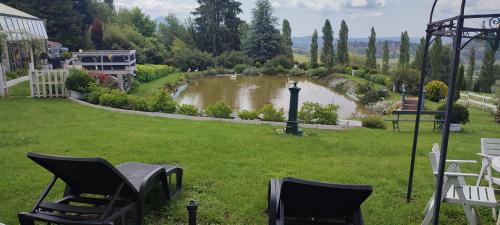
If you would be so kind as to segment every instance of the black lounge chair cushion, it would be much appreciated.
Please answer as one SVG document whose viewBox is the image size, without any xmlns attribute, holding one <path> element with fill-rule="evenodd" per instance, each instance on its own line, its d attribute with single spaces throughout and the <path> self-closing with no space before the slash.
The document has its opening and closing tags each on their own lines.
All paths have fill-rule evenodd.
<svg viewBox="0 0 500 225">
<path fill-rule="evenodd" d="M 320 221 L 331 221 L 327 224 L 337 224 L 332 221 L 341 221 L 352 220 L 353 215 L 357 214 L 360 209 L 361 204 L 372 194 L 372 187 L 367 185 L 352 185 L 336 184 L 312 181 L 304 180 L 293 178 L 284 178 L 281 180 L 273 180 L 276 182 L 274 188 L 278 189 L 276 194 L 277 200 L 277 209 L 274 209 L 277 216 L 280 214 L 280 207 L 283 207 L 286 224 L 302 224 L 296 222 L 305 220 L 313 223 L 306 224 L 317 224 L 312 221 L 316 220 L 320 225 Z M 340 222 L 338 224 L 346 224 Z"/>
</svg>

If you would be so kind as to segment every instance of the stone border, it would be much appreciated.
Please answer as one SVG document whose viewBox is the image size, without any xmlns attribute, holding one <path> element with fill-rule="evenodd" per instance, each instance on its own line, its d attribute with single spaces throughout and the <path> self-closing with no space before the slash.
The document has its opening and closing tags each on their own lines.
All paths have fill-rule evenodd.
<svg viewBox="0 0 500 225">
<path fill-rule="evenodd" d="M 286 123 L 284 122 L 277 122 L 254 120 L 228 119 L 206 117 L 190 116 L 178 114 L 171 114 L 156 112 L 148 112 L 129 110 L 114 108 L 92 104 L 87 102 L 72 98 L 67 98 L 70 100 L 81 105 L 88 106 L 95 108 L 100 109 L 116 112 L 132 114 L 152 117 L 156 117 L 174 119 L 180 119 L 198 121 L 216 121 L 232 123 L 241 124 L 265 125 L 278 126 L 285 127 Z M 343 130 L 350 127 L 361 127 L 361 121 L 345 120 L 339 120 L 339 124 L 342 126 L 332 125 L 310 124 L 300 124 L 299 126 L 302 128 L 320 129 L 327 130 Z"/>
</svg>

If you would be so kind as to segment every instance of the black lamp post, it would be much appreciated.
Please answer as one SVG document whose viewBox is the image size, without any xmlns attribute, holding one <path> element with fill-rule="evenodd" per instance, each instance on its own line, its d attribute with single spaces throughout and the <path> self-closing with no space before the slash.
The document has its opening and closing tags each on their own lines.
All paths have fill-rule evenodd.
<svg viewBox="0 0 500 225">
<path fill-rule="evenodd" d="M 288 119 L 287 124 L 285 129 L 285 133 L 300 136 L 304 133 L 302 131 L 298 126 L 297 114 L 298 112 L 298 95 L 301 88 L 297 87 L 297 81 L 296 83 L 295 81 L 293 86 L 289 88 L 291 96 L 290 98 L 289 111 Z"/>
</svg>

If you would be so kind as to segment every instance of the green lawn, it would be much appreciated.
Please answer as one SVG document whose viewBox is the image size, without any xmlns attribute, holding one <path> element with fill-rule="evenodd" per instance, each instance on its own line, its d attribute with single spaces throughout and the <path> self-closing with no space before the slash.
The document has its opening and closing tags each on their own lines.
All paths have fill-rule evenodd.
<svg viewBox="0 0 500 225">
<path fill-rule="evenodd" d="M 374 193 L 363 206 L 366 224 L 420 224 L 423 217 L 422 212 L 433 191 L 434 185 L 427 155 L 433 143 L 439 141 L 440 134 L 432 133 L 432 124 L 423 123 L 416 163 L 414 200 L 409 204 L 405 204 L 405 195 L 413 127 L 411 123 L 402 124 L 402 133 L 394 133 L 390 130 L 372 130 L 364 128 L 336 131 L 305 129 L 306 136 L 298 137 L 276 134 L 277 127 L 258 125 L 246 125 L 218 122 L 175 120 L 123 114 L 82 106 L 63 99 L 36 99 L 12 97 L 0 99 L 0 169 L 1 173 L 0 192 L 0 223 L 17 225 L 16 212 L 30 210 L 38 195 L 49 181 L 51 175 L 25 157 L 27 152 L 32 151 L 58 155 L 103 157 L 115 164 L 132 161 L 151 163 L 175 163 L 181 165 L 185 170 L 184 191 L 165 207 L 148 207 L 147 224 L 185 224 L 187 220 L 186 205 L 191 198 L 199 202 L 199 224 L 266 224 L 266 203 L 267 183 L 269 179 L 288 176 L 332 182 L 369 184 L 374 186 Z M 471 108 L 471 123 L 466 125 L 465 132 L 451 135 L 449 158 L 464 159 L 478 159 L 480 137 L 500 137 L 500 128 L 494 124 L 489 113 Z M 466 224 L 461 206 L 444 204 L 441 224 Z M 483 224 L 494 224 L 489 209 L 480 209 Z M 468 172 L 479 172 L 480 164 L 463 169 Z"/>
<path fill-rule="evenodd" d="M 131 91 L 130 90 L 130 94 L 137 95 L 142 95 L 146 94 L 149 90 L 157 88 L 161 88 L 164 87 L 167 82 L 173 82 L 177 80 L 182 74 L 181 72 L 176 72 L 167 76 L 145 83 L 140 83 L 139 85 L 133 84 L 135 85 Z"/>
<path fill-rule="evenodd" d="M 294 53 L 293 52 L 294 58 L 294 60 L 300 63 L 310 62 L 308 61 L 310 60 L 308 56 L 304 54 Z"/>
</svg>

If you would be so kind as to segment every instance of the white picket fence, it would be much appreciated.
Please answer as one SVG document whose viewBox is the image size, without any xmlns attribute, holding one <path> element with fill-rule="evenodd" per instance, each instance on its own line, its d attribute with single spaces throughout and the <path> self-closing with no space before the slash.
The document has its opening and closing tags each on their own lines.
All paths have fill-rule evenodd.
<svg viewBox="0 0 500 225">
<path fill-rule="evenodd" d="M 495 102 L 497 98 L 476 94 L 472 93 L 468 92 L 470 93 L 460 93 L 461 97 L 465 97 L 467 98 L 463 100 L 467 103 L 467 105 L 473 104 L 478 106 L 483 110 L 489 109 L 494 111 L 495 113 L 498 109 L 495 104 L 488 103 L 491 102 Z"/>
<path fill-rule="evenodd" d="M 30 79 L 31 97 L 64 97 L 68 96 L 69 92 L 66 88 L 65 85 L 66 80 L 69 74 L 69 71 L 65 69 L 59 70 L 30 70 Z"/>
</svg>

